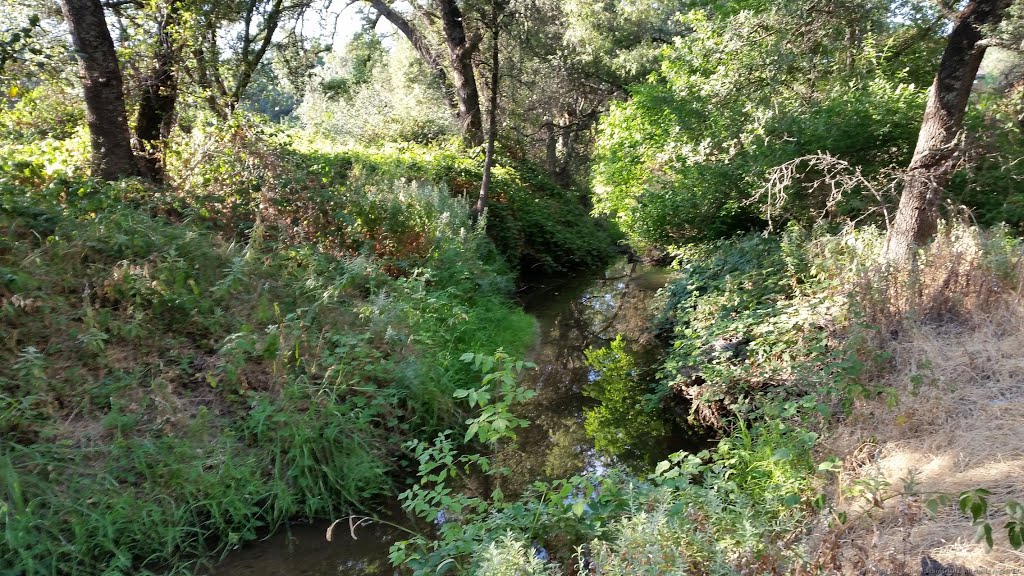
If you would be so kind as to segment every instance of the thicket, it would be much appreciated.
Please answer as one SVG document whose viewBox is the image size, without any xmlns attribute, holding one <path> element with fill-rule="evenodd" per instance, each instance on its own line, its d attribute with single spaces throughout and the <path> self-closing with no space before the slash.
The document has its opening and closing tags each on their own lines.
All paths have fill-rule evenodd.
<svg viewBox="0 0 1024 576">
<path fill-rule="evenodd" d="M 839 536 L 864 522 L 889 499 L 900 496 L 933 513 L 957 500 L 966 526 L 974 521 L 981 541 L 1008 538 L 1011 546 L 1021 546 L 1021 507 L 1013 501 L 990 503 L 985 489 L 955 494 L 921 493 L 912 481 L 898 490 L 869 478 L 847 485 L 837 477 L 844 464 L 821 449 L 821 438 L 861 403 L 881 399 L 893 407 L 901 398 L 881 378 L 892 368 L 891 345 L 895 334 L 915 323 L 964 321 L 1020 289 L 1021 245 L 1004 231 L 987 232 L 958 225 L 948 226 L 912 271 L 894 273 L 883 260 L 884 234 L 876 228 L 849 229 L 835 234 L 791 225 L 781 237 L 750 236 L 721 242 L 679 255 L 680 277 L 668 287 L 668 300 L 661 320 L 672 341 L 656 384 L 637 380 L 621 342 L 588 355 L 600 373 L 590 392 L 612 402 L 587 415 L 587 430 L 610 461 L 596 474 L 534 484 L 525 496 L 509 502 L 499 490 L 474 494 L 463 510 L 411 496 L 408 505 L 430 520 L 443 513 L 444 525 L 437 541 L 416 540 L 393 549 L 393 559 L 423 575 L 445 568 L 468 574 L 565 574 L 577 571 L 616 574 L 776 574 L 841 570 L 836 549 Z M 615 465 L 616 460 L 657 430 L 642 418 L 656 414 L 659 401 L 688 406 L 690 422 L 718 430 L 720 441 L 712 451 L 673 454 L 644 474 Z M 438 437 L 445 450 L 421 457 L 420 485 L 444 488 L 443 456 L 463 449 L 457 439 Z M 487 460 L 474 455 L 472 465 L 499 487 L 503 471 L 490 468 Z M 617 412 L 630 408 L 616 397 L 625 390 L 636 409 L 624 427 Z M 989 521 L 988 511 L 997 505 L 1008 510 L 1004 522 Z M 842 502 L 863 502 L 861 512 L 852 514 Z"/>
<path fill-rule="evenodd" d="M 692 31 L 661 51 L 659 68 L 647 81 L 630 86 L 628 100 L 613 103 L 598 133 L 593 174 L 596 212 L 614 217 L 631 242 L 639 246 L 676 246 L 717 240 L 794 221 L 808 227 L 820 219 L 882 225 L 896 211 L 902 174 L 913 152 L 940 44 L 912 22 L 902 26 L 868 11 L 845 25 L 840 11 L 814 26 L 794 29 L 794 6 L 750 9 L 729 14 L 697 10 L 678 18 Z M 953 215 L 961 205 L 976 211 L 980 223 L 1004 222 L 1018 229 L 1022 174 L 1018 157 L 1021 138 L 1019 93 L 994 83 L 980 88 L 970 109 L 963 159 L 948 197 L 947 213 Z M 842 46 L 835 43 L 836 26 L 865 27 L 870 31 L 862 43 Z"/>
</svg>

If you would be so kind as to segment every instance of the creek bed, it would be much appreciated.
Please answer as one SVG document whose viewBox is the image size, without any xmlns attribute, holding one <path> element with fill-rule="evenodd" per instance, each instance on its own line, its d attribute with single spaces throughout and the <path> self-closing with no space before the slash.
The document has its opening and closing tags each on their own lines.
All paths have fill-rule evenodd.
<svg viewBox="0 0 1024 576">
<path fill-rule="evenodd" d="M 523 384 L 539 394 L 517 411 L 532 424 L 519 432 L 516 445 L 503 449 L 497 456 L 501 464 L 512 469 L 512 474 L 503 480 L 503 489 L 510 494 L 524 490 L 531 482 L 587 473 L 598 473 L 610 463 L 597 455 L 584 430 L 584 409 L 595 402 L 583 394 L 583 388 L 597 376 L 586 364 L 585 349 L 605 345 L 619 333 L 642 345 L 650 330 L 650 300 L 669 278 L 664 269 L 648 267 L 621 259 L 603 271 L 587 273 L 564 279 L 546 280 L 527 285 L 519 296 L 524 309 L 538 320 L 538 339 L 530 355 L 538 369 L 529 372 Z M 401 532 L 377 525 L 359 527 L 353 534 L 346 522 L 336 525 L 331 542 L 325 538 L 330 522 L 307 525 L 292 525 L 268 538 L 231 553 L 208 576 L 315 576 L 394 575 L 386 557 L 391 544 L 403 537 Z M 685 447 L 672 442 L 662 447 L 663 455 Z"/>
</svg>

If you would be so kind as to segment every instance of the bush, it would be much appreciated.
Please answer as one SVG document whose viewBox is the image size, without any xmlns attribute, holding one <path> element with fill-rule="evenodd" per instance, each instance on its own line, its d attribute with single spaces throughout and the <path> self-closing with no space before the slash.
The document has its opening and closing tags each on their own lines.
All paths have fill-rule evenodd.
<svg viewBox="0 0 1024 576">
<path fill-rule="evenodd" d="M 595 212 L 614 217 L 633 245 L 662 247 L 714 241 L 764 228 L 766 223 L 756 198 L 773 168 L 806 156 L 825 153 L 839 158 L 870 180 L 894 167 L 905 167 L 916 140 L 926 91 L 909 83 L 907 71 L 893 74 L 869 42 L 860 54 L 850 54 L 852 69 L 838 69 L 809 55 L 795 56 L 788 42 L 808 41 L 800 35 L 790 36 L 786 6 L 755 12 L 745 11 L 730 15 L 696 11 L 681 18 L 693 31 L 662 52 L 660 71 L 644 83 L 630 88 L 630 100 L 614 103 L 599 130 L 593 178 Z M 852 195 L 840 207 L 828 206 L 829 186 L 811 186 L 817 174 L 812 170 L 799 178 L 781 221 L 795 220 L 806 225 L 822 214 L 857 217 L 876 205 Z M 826 23 L 809 35 L 828 30 Z M 824 69 L 832 79 L 818 79 Z"/>
</svg>

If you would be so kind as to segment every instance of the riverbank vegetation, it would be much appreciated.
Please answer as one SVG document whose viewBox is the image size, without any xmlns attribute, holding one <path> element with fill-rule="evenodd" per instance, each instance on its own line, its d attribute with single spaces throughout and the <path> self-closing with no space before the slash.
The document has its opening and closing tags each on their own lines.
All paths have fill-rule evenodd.
<svg viewBox="0 0 1024 576">
<path fill-rule="evenodd" d="M 946 2 L 490 2 L 328 3 L 249 0 L 216 6 L 171 0 L 117 2 L 17 0 L 0 17 L 0 528 L 0 575 L 188 574 L 289 521 L 352 517 L 397 500 L 416 521 L 388 520 L 413 531 L 390 552 L 397 570 L 418 574 L 907 574 L 934 561 L 1003 572 L 1024 566 L 1024 457 L 1020 350 L 1024 115 L 1020 5 L 1002 0 Z M 515 409 L 535 393 L 520 384 L 535 337 L 535 321 L 515 305 L 517 283 L 540 276 L 564 276 L 604 266 L 616 251 L 669 265 L 673 275 L 646 323 L 583 353 L 590 371 L 582 423 L 596 462 L 584 475 L 506 482 L 500 455 L 527 423 Z M 706 447 L 668 454 L 661 448 L 679 431 Z M 337 46 L 330 21 L 354 24 Z"/>
<path fill-rule="evenodd" d="M 493 245 L 469 223 L 465 204 L 451 198 L 446 188 L 425 182 L 368 181 L 315 188 L 319 205 L 310 205 L 312 187 L 270 200 L 244 196 L 233 176 L 223 199 L 158 196 L 145 187 L 63 179 L 37 190 L 10 180 L 4 181 L 3 248 L 5 348 L 3 410 L 5 515 L 4 564 L 27 573 L 97 573 L 185 566 L 209 551 L 254 537 L 294 517 L 329 517 L 393 493 L 402 438 L 453 424 L 452 391 L 473 379 L 457 360 L 464 349 L 504 347 L 521 352 L 531 344 L 533 322 L 510 304 L 511 277 Z M 301 217 L 345 203 L 349 222 Z M 200 188 L 206 195 L 219 190 L 216 176 Z"/>
</svg>

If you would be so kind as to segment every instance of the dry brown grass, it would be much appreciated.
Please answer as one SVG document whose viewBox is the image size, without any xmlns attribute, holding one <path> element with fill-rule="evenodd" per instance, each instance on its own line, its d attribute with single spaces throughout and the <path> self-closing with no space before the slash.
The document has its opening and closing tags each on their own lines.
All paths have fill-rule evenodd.
<svg viewBox="0 0 1024 576">
<path fill-rule="evenodd" d="M 839 476 L 836 505 L 859 519 L 838 536 L 840 563 L 845 569 L 871 573 L 870 568 L 917 573 L 921 556 L 927 554 L 946 564 L 953 563 L 971 568 L 977 575 L 1024 575 L 1024 550 L 1012 550 L 1006 538 L 1004 506 L 1007 500 L 1024 501 L 1024 310 L 1019 283 L 1011 280 L 1021 261 L 1002 257 L 993 263 L 981 236 L 955 232 L 940 239 L 912 273 L 914 278 L 871 288 L 868 314 L 894 338 L 884 345 L 893 355 L 893 369 L 879 384 L 893 388 L 899 398 L 898 406 L 889 409 L 882 400 L 860 402 L 849 417 L 834 426 L 826 449 L 844 458 L 844 472 Z M 976 488 L 991 490 L 989 519 L 996 535 L 992 552 L 974 541 L 972 522 L 956 508 L 956 494 Z M 953 494 L 953 503 L 942 508 L 934 519 L 928 517 L 921 497 L 896 496 L 911 477 L 920 493 L 937 492 Z M 866 481 L 882 479 L 891 484 L 881 492 L 886 501 L 872 507 L 866 498 L 849 496 L 848 489 Z"/>
<path fill-rule="evenodd" d="M 944 227 L 933 243 L 910 266 L 897 268 L 887 267 L 881 260 L 881 245 L 867 247 L 867 253 L 861 255 L 850 280 L 851 298 L 855 303 L 864 321 L 889 331 L 898 329 L 907 322 L 942 323 L 965 323 L 984 316 L 1003 313 L 1006 298 L 1020 292 L 1020 279 L 1024 270 L 1024 257 L 1017 246 L 1007 242 L 1004 233 L 980 231 L 976 228 L 956 224 Z"/>
</svg>

